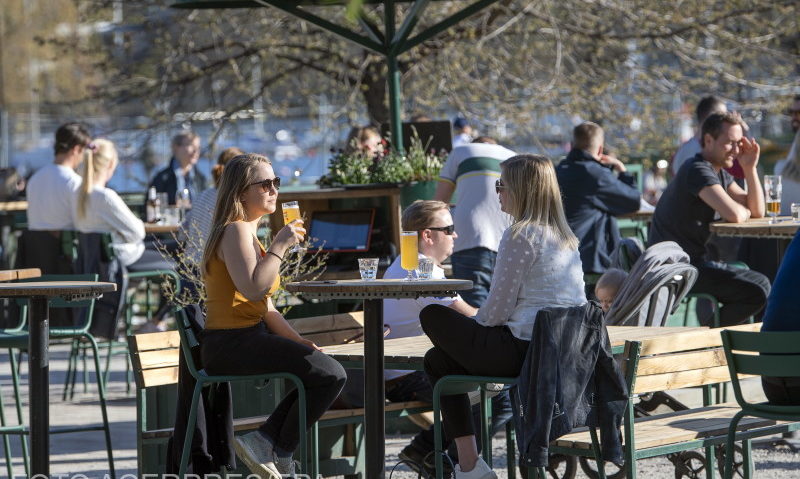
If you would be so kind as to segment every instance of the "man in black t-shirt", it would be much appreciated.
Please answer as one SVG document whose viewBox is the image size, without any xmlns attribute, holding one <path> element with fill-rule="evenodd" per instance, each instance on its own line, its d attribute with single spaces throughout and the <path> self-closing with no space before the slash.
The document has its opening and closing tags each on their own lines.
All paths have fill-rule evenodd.
<svg viewBox="0 0 800 479">
<path fill-rule="evenodd" d="M 691 261 L 699 270 L 699 276 L 691 292 L 711 294 L 721 302 L 720 321 L 722 326 L 740 324 L 764 307 L 769 290 L 769 280 L 758 272 L 734 268 L 724 263 L 705 261 L 705 244 L 710 234 L 709 224 L 717 214 L 726 221 L 737 223 L 764 216 L 765 207 L 763 193 L 756 170 L 760 149 L 756 141 L 744 137 L 740 116 L 730 113 L 714 113 L 703 122 L 701 133 L 702 152 L 683 164 L 663 194 L 657 205 L 650 230 L 649 245 L 664 241 L 675 241 L 689 254 Z M 731 167 L 737 158 L 744 172 L 747 188 L 746 192 L 733 181 L 733 177 L 723 169 Z"/>
</svg>

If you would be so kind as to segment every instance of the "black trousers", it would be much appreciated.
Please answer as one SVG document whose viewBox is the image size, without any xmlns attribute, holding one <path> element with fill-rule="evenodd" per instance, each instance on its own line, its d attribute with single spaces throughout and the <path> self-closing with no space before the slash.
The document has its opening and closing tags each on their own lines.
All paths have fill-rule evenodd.
<svg viewBox="0 0 800 479">
<path fill-rule="evenodd" d="M 744 323 L 749 317 L 758 313 L 764 308 L 770 289 L 770 282 L 764 275 L 755 271 L 736 268 L 724 263 L 707 261 L 695 265 L 698 269 L 698 279 L 690 292 L 712 294 L 722 305 L 720 312 L 720 326 L 730 326 Z M 711 325 L 711 318 L 701 318 L 701 323 L 705 325 Z"/>
<path fill-rule="evenodd" d="M 783 406 L 796 406 L 800 405 L 800 378 L 791 377 L 787 378 L 775 377 L 762 377 L 762 387 L 766 397 L 770 403 Z"/>
<path fill-rule="evenodd" d="M 432 342 L 434 347 L 426 353 L 424 361 L 425 370 L 433 386 L 441 378 L 448 375 L 475 375 L 513 377 L 518 377 L 530 343 L 515 337 L 506 326 L 486 327 L 479 324 L 472 319 L 447 307 L 439 305 L 429 305 L 420 312 L 421 326 Z M 474 430 L 470 404 L 467 394 L 442 396 L 441 404 L 444 428 L 446 436 L 454 439 L 460 437 L 474 435 Z"/>
<path fill-rule="evenodd" d="M 249 375 L 281 372 L 294 374 L 300 378 L 306 390 L 306 418 L 308 428 L 321 417 L 339 394 L 346 380 L 346 373 L 340 363 L 321 352 L 269 332 L 264 322 L 252 327 L 226 330 L 203 330 L 201 352 L 204 369 L 211 375 Z M 276 448 L 289 452 L 294 451 L 299 444 L 298 392 L 293 389 L 279 404 L 259 430 L 272 439 Z"/>
</svg>

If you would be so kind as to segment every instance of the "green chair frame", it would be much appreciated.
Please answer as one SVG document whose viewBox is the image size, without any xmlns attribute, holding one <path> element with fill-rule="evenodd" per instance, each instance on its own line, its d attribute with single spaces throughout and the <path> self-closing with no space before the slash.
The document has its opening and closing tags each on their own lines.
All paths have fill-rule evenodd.
<svg viewBox="0 0 800 479">
<path fill-rule="evenodd" d="M 491 411 L 487 401 L 486 384 L 493 383 L 508 385 L 517 385 L 517 378 L 484 376 L 456 375 L 448 375 L 439 379 L 433 387 L 433 407 L 436 479 L 443 479 L 443 436 L 441 418 L 441 396 L 467 393 L 480 390 L 481 424 L 481 438 L 482 454 L 487 464 L 492 467 L 492 448 L 490 427 Z M 506 446 L 508 479 L 516 479 L 516 459 L 513 420 L 506 423 Z M 544 467 L 535 469 L 532 479 L 538 477 L 542 479 L 546 478 Z"/>
<path fill-rule="evenodd" d="M 151 270 L 126 273 L 128 280 L 145 279 L 145 294 L 146 316 L 149 322 L 152 318 L 151 305 L 152 301 L 150 287 L 151 282 L 157 278 L 164 280 L 172 279 L 175 285 L 175 294 L 180 293 L 181 283 L 179 275 L 174 270 Z M 71 354 L 62 397 L 63 400 L 74 398 L 74 389 L 77 376 L 77 362 L 79 356 L 83 358 L 83 387 L 85 393 L 87 389 L 85 354 L 85 347 L 78 341 L 74 341 Z M 115 339 L 101 342 L 98 346 L 108 348 L 103 376 L 103 381 L 107 384 L 110 374 L 110 363 L 113 355 L 124 355 L 126 359 L 126 392 L 131 393 L 132 371 L 126 341 L 119 341 Z M 127 295 L 125 291 L 121 293 L 126 297 L 123 304 L 125 319 L 125 336 L 132 334 L 132 309 L 134 293 Z M 110 234 L 103 234 L 102 244 L 105 249 L 105 255 L 109 258 L 115 257 L 116 253 L 112 245 L 112 238 Z"/>
<path fill-rule="evenodd" d="M 298 403 L 300 434 L 300 460 L 303 468 L 308 471 L 309 477 L 317 477 L 319 469 L 318 446 L 318 427 L 316 423 L 311 426 L 310 435 L 306 431 L 306 391 L 300 378 L 290 373 L 277 373 L 254 375 L 209 375 L 203 369 L 198 370 L 192 357 L 192 348 L 200 346 L 184 308 L 180 309 L 176 315 L 181 342 L 181 350 L 184 356 L 188 370 L 196 382 L 192 395 L 186 434 L 182 448 L 182 453 L 179 468 L 179 476 L 183 477 L 187 469 L 198 410 L 198 406 L 203 388 L 211 384 L 238 381 L 268 381 L 272 379 L 282 379 L 293 383 L 298 392 Z M 310 436 L 310 448 L 308 442 Z"/>
<path fill-rule="evenodd" d="M 751 332 L 723 330 L 721 336 L 736 400 L 742 410 L 733 417 L 728 430 L 726 451 L 733 451 L 738 423 L 745 415 L 780 421 L 800 421 L 800 405 L 790 406 L 748 402 L 743 396 L 738 374 L 778 377 L 800 377 L 800 332 Z M 731 479 L 733 474 L 733 454 L 725 454 L 724 478 Z M 752 461 L 745 459 L 746 472 L 746 477 L 752 476 Z M 790 430 L 800 429 L 800 422 L 790 426 Z"/>
<path fill-rule="evenodd" d="M 109 467 L 110 477 L 115 478 L 110 429 L 107 411 L 105 385 L 101 371 L 98 346 L 94 337 L 89 333 L 94 309 L 94 299 L 70 302 L 59 298 L 49 300 L 49 308 L 87 308 L 85 319 L 82 325 L 72 328 L 64 327 L 49 329 L 49 340 L 60 339 L 86 340 L 92 349 L 97 380 L 102 419 L 102 426 L 82 426 L 51 428 L 49 433 L 54 434 L 101 430 L 104 432 Z M 7 348 L 11 359 L 12 381 L 19 426 L 6 426 L 4 412 L 0 400 L 0 432 L 3 436 L 3 443 L 9 477 L 13 477 L 8 435 L 21 435 L 24 465 L 26 474 L 30 474 L 27 442 L 23 436 L 29 434 L 29 428 L 23 425 L 19 387 L 19 365 L 15 359 L 13 349 L 23 350 L 28 347 L 28 332 L 24 329 L 27 322 L 27 301 L 19 300 L 21 322 L 16 328 L 0 331 L 0 348 Z M 23 280 L 19 282 L 40 281 L 98 281 L 97 274 L 85 274 L 83 275 L 47 275 L 30 280 Z"/>
</svg>

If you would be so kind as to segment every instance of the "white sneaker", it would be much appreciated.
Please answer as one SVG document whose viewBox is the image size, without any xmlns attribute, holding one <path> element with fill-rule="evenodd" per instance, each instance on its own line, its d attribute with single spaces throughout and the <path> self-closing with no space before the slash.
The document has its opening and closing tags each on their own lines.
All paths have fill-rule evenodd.
<svg viewBox="0 0 800 479">
<path fill-rule="evenodd" d="M 281 479 L 282 477 L 275 464 L 274 459 L 273 448 L 270 442 L 265 439 L 258 431 L 253 431 L 244 435 L 235 437 L 234 447 L 236 454 L 246 465 L 251 471 L 262 479 Z"/>
<path fill-rule="evenodd" d="M 274 458 L 275 465 L 278 471 L 281 473 L 281 477 L 284 478 L 296 479 L 296 468 L 297 470 L 296 462 L 291 456 L 284 458 L 280 457 L 276 455 Z"/>
<path fill-rule="evenodd" d="M 455 479 L 498 479 L 496 474 L 480 456 L 478 459 L 474 467 L 471 471 L 465 472 L 461 471 L 460 465 L 455 465 Z"/>
</svg>

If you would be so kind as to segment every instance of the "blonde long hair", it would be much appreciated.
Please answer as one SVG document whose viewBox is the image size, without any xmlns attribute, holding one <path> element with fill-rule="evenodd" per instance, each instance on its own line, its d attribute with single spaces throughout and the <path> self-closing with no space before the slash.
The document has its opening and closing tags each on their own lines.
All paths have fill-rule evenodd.
<svg viewBox="0 0 800 479">
<path fill-rule="evenodd" d="M 81 169 L 82 183 L 78 195 L 78 216 L 83 219 L 87 213 L 88 198 L 96 180 L 99 177 L 117 164 L 118 160 L 118 155 L 115 146 L 111 141 L 103 139 L 96 139 L 85 150 Z"/>
<path fill-rule="evenodd" d="M 800 129 L 796 134 L 787 157 L 785 166 L 781 173 L 785 177 L 789 180 L 800 183 Z"/>
<path fill-rule="evenodd" d="M 260 163 L 271 164 L 267 157 L 256 154 L 243 154 L 235 157 L 225 165 L 219 182 L 217 196 L 213 218 L 208 238 L 203 255 L 203 270 L 207 274 L 209 270 L 209 265 L 215 254 L 223 235 L 225 227 L 229 224 L 247 219 L 245 209 L 241 199 L 248 185 L 263 178 L 256 178 L 256 169 Z"/>
<path fill-rule="evenodd" d="M 502 162 L 501 167 L 510 202 L 507 209 L 515 221 L 511 227 L 514 235 L 519 234 L 521 230 L 530 225 L 536 225 L 552 229 L 561 242 L 562 246 L 570 249 L 577 250 L 579 242 L 567 223 L 564 213 L 561 194 L 552 162 L 546 156 L 525 154 L 514 156 Z"/>
</svg>

